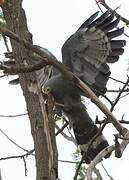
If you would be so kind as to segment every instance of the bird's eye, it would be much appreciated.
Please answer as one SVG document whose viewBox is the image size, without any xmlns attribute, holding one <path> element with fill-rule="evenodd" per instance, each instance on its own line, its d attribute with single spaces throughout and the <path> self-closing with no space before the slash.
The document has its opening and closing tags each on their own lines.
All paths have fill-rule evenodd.
<svg viewBox="0 0 129 180">
<path fill-rule="evenodd" d="M 50 94 L 51 92 L 51 87 L 47 86 L 49 87 L 46 87 L 45 92 L 46 94 Z"/>
</svg>

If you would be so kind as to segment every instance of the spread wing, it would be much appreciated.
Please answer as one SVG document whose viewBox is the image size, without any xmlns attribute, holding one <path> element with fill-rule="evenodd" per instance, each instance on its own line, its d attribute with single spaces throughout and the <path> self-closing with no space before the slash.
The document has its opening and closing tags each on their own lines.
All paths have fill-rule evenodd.
<svg viewBox="0 0 129 180">
<path fill-rule="evenodd" d="M 110 71 L 109 67 L 106 63 L 113 63 L 117 61 L 118 61 L 119 57 L 124 51 L 123 47 L 124 47 L 126 43 L 125 40 L 113 40 L 114 38 L 119 36 L 123 33 L 124 29 L 125 28 L 116 29 L 118 30 L 112 30 L 116 27 L 120 20 L 119 18 L 115 19 L 114 14 L 109 12 L 110 11 L 106 11 L 103 15 L 96 19 L 97 15 L 98 17 L 98 11 L 94 14 L 83 23 L 80 27 L 64 44 L 62 48 L 62 60 L 65 65 L 75 74 L 79 77 L 95 91 L 98 96 L 98 92 L 105 93 L 106 89 L 106 84 L 110 75 Z"/>
</svg>

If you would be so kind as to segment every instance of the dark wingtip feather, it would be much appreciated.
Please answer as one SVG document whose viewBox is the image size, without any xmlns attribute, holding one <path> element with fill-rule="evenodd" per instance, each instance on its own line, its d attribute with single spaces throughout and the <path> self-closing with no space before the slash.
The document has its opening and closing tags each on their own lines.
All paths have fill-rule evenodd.
<svg viewBox="0 0 129 180">
<path fill-rule="evenodd" d="M 100 25 L 96 26 L 101 29 L 105 27 L 109 24 L 111 23 L 115 16 L 113 12 L 112 14 L 110 14 Z"/>
<path fill-rule="evenodd" d="M 103 14 L 97 19 L 89 25 L 89 29 L 90 28 L 94 26 L 98 26 L 100 24 L 109 16 L 110 12 L 109 10 L 107 11 Z"/>
<path fill-rule="evenodd" d="M 109 54 L 112 56 L 119 56 L 123 54 L 124 53 L 124 49 L 123 48 L 119 48 L 117 49 L 111 50 L 113 51 Z"/>
<path fill-rule="evenodd" d="M 107 34 L 108 38 L 112 39 L 113 38 L 117 37 L 123 34 L 124 30 L 124 27 L 121 28 L 114 31 L 108 32 Z"/>
<path fill-rule="evenodd" d="M 120 21 L 120 18 L 117 19 L 109 24 L 103 28 L 101 29 L 105 32 L 107 32 L 111 30 L 117 26 Z"/>
<path fill-rule="evenodd" d="M 115 49 L 121 48 L 125 46 L 126 45 L 126 41 L 124 40 L 113 40 L 109 43 L 111 43 L 111 48 L 112 50 Z"/>
<path fill-rule="evenodd" d="M 98 16 L 99 11 L 98 11 L 92 15 L 80 26 L 78 30 L 83 28 L 87 28 L 89 25 L 90 24 L 91 24 L 94 19 Z"/>
<path fill-rule="evenodd" d="M 9 81 L 10 86 L 11 85 L 15 85 L 19 84 L 19 78 Z"/>
<path fill-rule="evenodd" d="M 107 62 L 110 63 L 114 63 L 118 61 L 119 60 L 119 56 L 108 56 L 107 58 Z"/>
</svg>

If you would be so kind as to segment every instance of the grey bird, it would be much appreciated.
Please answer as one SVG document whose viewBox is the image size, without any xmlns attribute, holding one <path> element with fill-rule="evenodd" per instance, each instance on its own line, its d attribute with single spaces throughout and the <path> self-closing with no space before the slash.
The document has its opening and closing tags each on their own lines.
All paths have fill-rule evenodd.
<svg viewBox="0 0 129 180">
<path fill-rule="evenodd" d="M 119 60 L 119 56 L 123 54 L 126 41 L 124 40 L 114 40 L 114 38 L 118 37 L 123 34 L 125 28 L 113 29 L 119 24 L 120 18 L 115 18 L 114 13 L 110 13 L 110 11 L 107 11 L 97 19 L 98 11 L 91 16 L 80 26 L 76 32 L 67 39 L 62 48 L 62 62 L 68 70 L 72 72 L 78 77 L 87 85 L 91 88 L 98 97 L 106 93 L 106 85 L 110 75 L 110 69 L 107 63 L 114 63 Z M 51 94 L 56 102 L 63 105 L 63 106 L 56 105 L 56 113 L 60 116 L 65 115 L 69 121 L 73 128 L 74 133 L 77 143 L 80 148 L 81 153 L 84 157 L 86 164 L 90 163 L 96 156 L 97 154 L 109 145 L 102 133 L 101 133 L 95 138 L 99 131 L 98 127 L 96 126 L 94 122 L 90 117 L 83 103 L 82 102 L 81 97 L 86 95 L 76 86 L 63 77 L 63 76 L 58 70 L 53 67 L 53 71 L 51 76 L 44 86 L 44 90 L 47 94 Z M 36 73 L 42 86 L 44 83 L 44 71 L 41 69 Z M 46 49 L 36 46 L 52 57 L 54 57 L 53 54 Z M 10 84 L 17 84 L 19 81 L 19 79 L 15 79 L 10 82 Z M 9 61 L 5 65 L 10 65 L 10 63 L 15 65 L 15 61 Z M 104 158 L 106 158 L 110 155 L 108 155 Z"/>
<path fill-rule="evenodd" d="M 67 39 L 62 48 L 62 62 L 68 70 L 72 72 L 91 88 L 98 97 L 106 92 L 106 85 L 110 75 L 110 69 L 107 63 L 114 63 L 118 61 L 120 55 L 122 55 L 124 51 L 123 47 L 125 46 L 126 42 L 125 40 L 113 40 L 114 38 L 119 36 L 123 34 L 124 28 L 113 30 L 116 27 L 120 20 L 120 18 L 115 18 L 114 13 L 110 13 L 110 11 L 107 11 L 97 19 L 98 12 L 89 17 L 79 28 L 76 32 Z M 68 119 L 72 125 L 76 141 L 87 164 L 91 162 L 95 158 L 98 153 L 109 145 L 102 133 L 100 133 L 95 139 L 94 137 L 98 134 L 99 130 L 98 128 L 88 114 L 86 109 L 83 103 L 82 104 L 81 96 L 84 95 L 79 88 L 64 78 L 60 72 L 53 67 L 53 74 L 49 80 L 45 83 L 44 90 L 47 94 L 51 94 L 54 98 L 54 100 L 60 104 L 63 104 L 63 106 L 56 106 L 57 114 L 61 115 L 64 114 Z M 109 157 L 108 154 L 105 158 Z"/>
</svg>

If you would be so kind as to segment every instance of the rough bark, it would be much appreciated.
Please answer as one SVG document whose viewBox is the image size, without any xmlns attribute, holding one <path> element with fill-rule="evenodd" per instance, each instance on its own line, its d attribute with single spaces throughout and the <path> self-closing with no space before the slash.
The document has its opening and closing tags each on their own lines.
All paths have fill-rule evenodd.
<svg viewBox="0 0 129 180">
<path fill-rule="evenodd" d="M 57 175 L 57 163 L 55 164 L 55 157 L 57 158 L 58 157 L 53 155 L 56 154 L 56 150 L 56 146 L 54 136 L 54 130 L 53 125 L 51 129 L 49 126 L 47 115 L 45 110 L 45 106 L 42 94 L 41 88 L 38 81 L 36 77 L 36 73 L 34 72 L 30 72 L 32 73 L 23 74 L 19 74 L 21 88 L 22 88 L 26 103 L 30 121 L 31 129 L 32 136 L 33 136 L 35 151 L 36 164 L 37 174 L 36 180 L 55 180 Z M 6 0 L 2 6 L 3 13 L 7 24 L 7 28 L 8 28 L 15 33 L 21 38 L 29 42 L 30 43 L 32 43 L 32 36 L 30 32 L 28 31 L 25 13 L 23 9 L 22 8 L 22 0 Z M 12 49 L 14 54 L 17 66 L 19 66 L 26 63 L 28 64 L 32 64 L 31 57 L 31 53 L 33 52 L 27 49 L 22 45 L 13 40 L 10 40 L 11 42 Z M 37 93 L 30 92 L 29 87 L 29 82 L 33 82 L 36 87 L 37 91 Z"/>
</svg>

